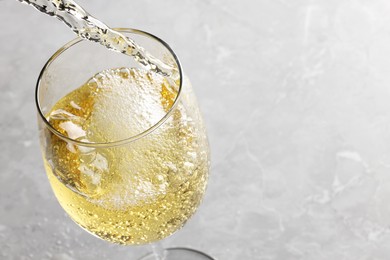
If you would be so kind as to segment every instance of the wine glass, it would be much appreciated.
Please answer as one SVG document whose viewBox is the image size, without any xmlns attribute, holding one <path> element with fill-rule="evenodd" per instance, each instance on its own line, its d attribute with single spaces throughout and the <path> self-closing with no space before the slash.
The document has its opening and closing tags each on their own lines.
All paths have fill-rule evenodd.
<svg viewBox="0 0 390 260">
<path fill-rule="evenodd" d="M 182 227 L 197 209 L 205 192 L 209 168 L 209 150 L 206 132 L 190 82 L 183 74 L 181 65 L 172 49 L 162 40 L 146 32 L 124 28 L 118 30 L 141 45 L 155 57 L 177 68 L 180 76 L 179 80 L 155 75 L 142 69 L 138 63 L 128 56 L 110 51 L 102 47 L 80 39 L 73 40 L 58 50 L 48 61 L 42 70 L 37 83 L 36 99 L 41 146 L 45 168 L 52 188 L 60 204 L 74 222 L 90 233 L 106 241 L 126 245 L 138 245 L 156 242 L 170 235 Z M 192 249 L 180 248 L 165 249 L 164 259 L 213 259 L 209 256 Z M 142 259 L 156 259 L 156 254 L 150 254 Z M 114 84 L 125 85 L 121 88 Z"/>
</svg>

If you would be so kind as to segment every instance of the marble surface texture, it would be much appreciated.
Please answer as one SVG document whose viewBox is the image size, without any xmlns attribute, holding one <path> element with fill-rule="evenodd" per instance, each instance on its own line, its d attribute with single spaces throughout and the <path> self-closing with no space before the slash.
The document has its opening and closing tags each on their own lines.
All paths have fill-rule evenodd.
<svg viewBox="0 0 390 260">
<path fill-rule="evenodd" d="M 212 168 L 207 194 L 200 209 L 184 228 L 163 242 L 163 246 L 185 246 L 203 250 L 221 260 L 259 259 L 264 260 L 390 260 L 390 1 L 386 0 L 180 0 L 136 0 L 96 1 L 79 0 L 81 5 L 112 27 L 133 27 L 151 32 L 166 40 L 178 54 L 197 94 L 207 124 L 212 152 Z M 109 244 L 93 237 L 82 230 L 68 218 L 53 196 L 43 168 L 38 142 L 34 96 L 35 82 L 42 67 L 51 54 L 74 36 L 62 23 L 14 0 L 0 0 L 0 246 L 0 260 L 97 260 L 136 259 L 150 250 L 147 246 L 125 247 Z"/>
</svg>

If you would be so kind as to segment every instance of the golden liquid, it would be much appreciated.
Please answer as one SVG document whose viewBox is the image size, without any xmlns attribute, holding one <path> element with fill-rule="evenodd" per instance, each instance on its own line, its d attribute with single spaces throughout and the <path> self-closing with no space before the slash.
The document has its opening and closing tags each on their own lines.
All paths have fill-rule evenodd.
<svg viewBox="0 0 390 260">
<path fill-rule="evenodd" d="M 44 137 L 44 158 L 46 170 L 52 187 L 61 205 L 74 221 L 93 234 L 103 239 L 120 244 L 142 244 L 156 241 L 168 236 L 180 228 L 197 209 L 204 193 L 207 180 L 209 162 L 206 135 L 196 106 L 179 104 L 170 118 L 158 129 L 144 138 L 121 146 L 94 148 L 74 145 L 66 142 L 46 129 Z M 47 117 L 52 126 L 63 134 L 75 139 L 92 142 L 104 142 L 117 140 L 146 129 L 158 121 L 172 105 L 176 95 L 163 79 L 141 70 L 116 69 L 102 72 L 89 82 L 64 97 L 52 108 Z M 125 112 L 129 108 L 133 109 L 129 112 Z"/>
</svg>

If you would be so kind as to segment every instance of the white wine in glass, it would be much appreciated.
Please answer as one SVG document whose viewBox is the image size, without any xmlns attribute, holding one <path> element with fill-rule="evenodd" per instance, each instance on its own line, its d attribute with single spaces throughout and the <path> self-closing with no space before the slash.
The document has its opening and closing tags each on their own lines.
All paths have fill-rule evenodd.
<svg viewBox="0 0 390 260">
<path fill-rule="evenodd" d="M 63 208 L 76 223 L 95 236 L 114 243 L 129 245 L 145 244 L 161 240 L 181 228 L 197 209 L 205 191 L 209 168 L 209 151 L 206 132 L 189 80 L 183 74 L 181 66 L 176 56 L 166 43 L 154 36 L 147 33 L 131 29 L 120 29 L 121 32 L 135 40 L 155 57 L 177 68 L 180 76 L 178 79 L 150 72 L 140 67 L 137 62 L 122 54 L 112 52 L 88 42 L 76 39 L 67 44 L 53 55 L 42 70 L 37 85 L 36 98 L 39 115 L 40 136 L 45 168 L 55 195 Z M 199 258 L 193 258 L 196 252 L 188 249 L 188 259 L 212 259 L 199 252 Z M 179 254 L 185 259 L 186 250 L 172 249 L 172 254 Z"/>
</svg>

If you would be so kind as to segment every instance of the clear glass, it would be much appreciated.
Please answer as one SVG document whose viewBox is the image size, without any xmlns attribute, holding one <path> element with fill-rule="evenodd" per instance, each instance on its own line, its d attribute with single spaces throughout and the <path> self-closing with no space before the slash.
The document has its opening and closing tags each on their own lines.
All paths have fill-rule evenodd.
<svg viewBox="0 0 390 260">
<path fill-rule="evenodd" d="M 131 113 L 141 118 L 151 115 L 146 123 L 139 121 L 118 121 L 110 115 L 103 115 L 106 131 L 110 130 L 113 124 L 119 124 L 124 128 L 130 124 L 136 124 L 139 131 L 131 135 L 126 135 L 126 131 L 104 142 L 92 142 L 69 136 L 57 129 L 47 118 L 53 107 L 62 98 L 84 84 L 97 73 L 107 69 L 124 68 L 139 68 L 138 64 L 130 57 L 107 50 L 98 45 L 78 39 L 71 41 L 53 55 L 42 70 L 37 84 L 36 97 L 42 154 L 46 171 L 55 195 L 63 208 L 76 224 L 96 236 L 110 242 L 127 245 L 145 244 L 161 240 L 181 228 L 197 209 L 205 192 L 209 169 L 209 150 L 206 132 L 200 112 L 188 78 L 183 75 L 181 66 L 175 54 L 166 43 L 154 36 L 141 31 L 130 29 L 117 29 L 140 44 L 154 56 L 177 67 L 180 75 L 177 87 L 170 90 L 171 102 L 164 104 L 165 111 L 163 115 L 154 115 L 152 111 L 138 111 L 133 105 Z M 200 252 L 196 258 L 196 250 L 168 249 L 164 259 L 177 259 L 178 254 L 184 259 L 213 259 Z M 131 102 L 139 102 L 135 95 Z M 61 122 L 68 122 L 69 118 L 64 117 Z M 163 86 L 159 85 L 158 91 L 163 92 Z"/>
</svg>

